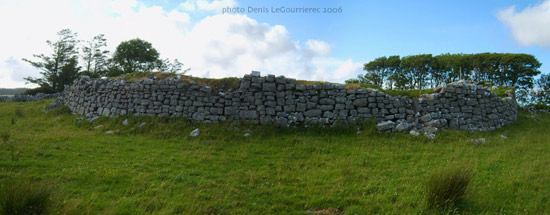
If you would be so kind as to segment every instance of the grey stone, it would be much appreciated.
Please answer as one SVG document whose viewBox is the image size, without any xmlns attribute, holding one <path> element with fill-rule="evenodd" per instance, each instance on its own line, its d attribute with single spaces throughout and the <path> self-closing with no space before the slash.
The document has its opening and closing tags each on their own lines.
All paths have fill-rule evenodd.
<svg viewBox="0 0 550 215">
<path fill-rule="evenodd" d="M 128 125 L 128 119 L 125 119 L 122 124 L 125 126 Z"/>
<path fill-rule="evenodd" d="M 197 128 L 193 130 L 190 134 L 191 137 L 198 137 L 200 134 L 200 130 L 201 129 Z"/>
<path fill-rule="evenodd" d="M 260 77 L 260 72 L 258 71 L 252 71 L 250 74 L 251 77 Z"/>
<path fill-rule="evenodd" d="M 377 129 L 381 131 L 387 131 L 393 129 L 395 124 L 393 121 L 384 121 L 386 122 L 381 122 L 376 125 Z"/>
<path fill-rule="evenodd" d="M 476 145 L 485 145 L 486 143 L 486 139 L 484 138 L 480 138 L 476 139 L 472 139 L 467 142 L 474 143 Z"/>
<path fill-rule="evenodd" d="M 322 112 L 320 109 L 312 109 L 314 110 L 309 110 L 304 113 L 305 116 L 308 117 L 317 117 L 321 116 Z"/>
<path fill-rule="evenodd" d="M 409 134 L 414 136 L 418 136 L 422 133 L 417 132 L 419 131 L 414 130 L 410 130 Z"/>
</svg>

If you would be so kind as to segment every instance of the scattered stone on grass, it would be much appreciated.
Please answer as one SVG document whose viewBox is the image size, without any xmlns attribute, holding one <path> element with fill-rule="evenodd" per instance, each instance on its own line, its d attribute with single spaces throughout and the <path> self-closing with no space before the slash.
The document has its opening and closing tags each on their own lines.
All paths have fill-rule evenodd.
<svg viewBox="0 0 550 215">
<path fill-rule="evenodd" d="M 485 145 L 486 143 L 486 139 L 484 138 L 480 138 L 476 139 L 472 139 L 467 142 L 474 143 L 476 145 Z"/>
<path fill-rule="evenodd" d="M 198 137 L 200 134 L 200 130 L 201 129 L 197 128 L 191 132 L 190 135 L 192 137 Z"/>
</svg>

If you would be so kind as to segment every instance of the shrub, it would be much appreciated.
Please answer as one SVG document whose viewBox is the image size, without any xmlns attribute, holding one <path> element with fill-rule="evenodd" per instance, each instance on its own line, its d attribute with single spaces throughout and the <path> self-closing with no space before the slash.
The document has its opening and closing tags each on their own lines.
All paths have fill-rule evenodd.
<svg viewBox="0 0 550 215">
<path fill-rule="evenodd" d="M 429 206 L 439 208 L 446 208 L 455 207 L 464 200 L 466 193 L 467 188 L 471 179 L 470 171 L 462 168 L 448 168 L 441 170 L 432 172 L 427 184 L 426 196 Z"/>
<path fill-rule="evenodd" d="M 17 215 L 21 214 L 30 215 L 37 215 L 48 214 L 51 201 L 50 199 L 51 195 L 51 190 L 50 188 L 40 184 L 28 182 L 8 182 L 0 185 L 0 215 Z"/>
<path fill-rule="evenodd" d="M 39 87 L 37 88 L 29 89 L 25 91 L 22 93 L 20 94 L 27 95 L 37 95 L 35 94 L 40 93 L 49 94 L 56 93 L 56 91 L 50 88 L 46 87 Z"/>
</svg>

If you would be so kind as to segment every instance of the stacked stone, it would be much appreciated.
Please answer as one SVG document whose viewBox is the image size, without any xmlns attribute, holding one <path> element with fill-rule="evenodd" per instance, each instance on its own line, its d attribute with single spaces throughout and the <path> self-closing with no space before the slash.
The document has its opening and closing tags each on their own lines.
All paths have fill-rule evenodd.
<svg viewBox="0 0 550 215">
<path fill-rule="evenodd" d="M 0 96 L 0 101 L 7 102 L 26 102 L 37 101 L 45 99 L 49 99 L 56 98 L 60 97 L 62 95 L 60 93 L 48 94 L 38 93 L 35 95 L 23 95 L 19 94 L 12 96 Z"/>
<path fill-rule="evenodd" d="M 202 122 L 218 122 L 228 120 L 235 120 L 258 124 L 268 124 L 272 123 L 282 126 L 301 124 L 320 124 L 326 126 L 347 126 L 351 123 L 372 118 L 378 121 L 380 130 L 389 131 L 407 132 L 411 130 L 427 133 L 433 133 L 440 129 L 457 129 L 477 131 L 491 130 L 511 123 L 516 120 L 517 106 L 513 97 L 500 98 L 486 88 L 463 82 L 458 82 L 438 87 L 435 93 L 424 95 L 417 99 L 401 97 L 393 97 L 374 89 L 346 90 L 344 85 L 328 83 L 305 85 L 296 83 L 295 79 L 271 75 L 262 77 L 257 71 L 243 77 L 237 90 L 224 92 L 196 84 L 194 81 L 186 82 L 176 78 L 160 80 L 153 76 L 130 83 L 123 80 L 92 80 L 86 77 L 77 80 L 64 93 L 64 102 L 74 113 L 109 116 L 131 115 L 140 116 L 170 116 L 183 117 Z"/>
<path fill-rule="evenodd" d="M 470 84 L 463 81 L 459 81 L 447 85 L 443 85 L 435 89 L 435 93 L 422 95 L 418 102 L 420 108 L 418 122 L 424 127 L 429 127 L 441 129 L 456 129 L 474 131 L 482 131 L 493 130 L 512 123 L 517 119 L 517 105 L 515 101 L 512 97 L 500 98 L 486 87 Z"/>
</svg>

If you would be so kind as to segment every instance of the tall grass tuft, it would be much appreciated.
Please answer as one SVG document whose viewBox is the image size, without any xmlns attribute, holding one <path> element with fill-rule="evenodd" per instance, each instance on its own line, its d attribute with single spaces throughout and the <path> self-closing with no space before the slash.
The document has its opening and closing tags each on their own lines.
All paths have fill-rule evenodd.
<svg viewBox="0 0 550 215">
<path fill-rule="evenodd" d="M 21 107 L 18 107 L 16 108 L 14 113 L 16 117 L 20 118 L 24 117 L 24 115 L 23 111 Z"/>
<path fill-rule="evenodd" d="M 51 189 L 44 185 L 31 182 L 17 182 L 12 181 L 0 184 L 0 215 L 39 215 L 48 214 L 51 203 Z"/>
<path fill-rule="evenodd" d="M 468 186 L 471 180 L 471 171 L 463 168 L 452 167 L 432 172 L 431 176 L 427 182 L 426 191 L 426 195 L 427 201 L 430 207 L 437 208 L 449 208 L 456 207 L 465 199 Z"/>
</svg>

